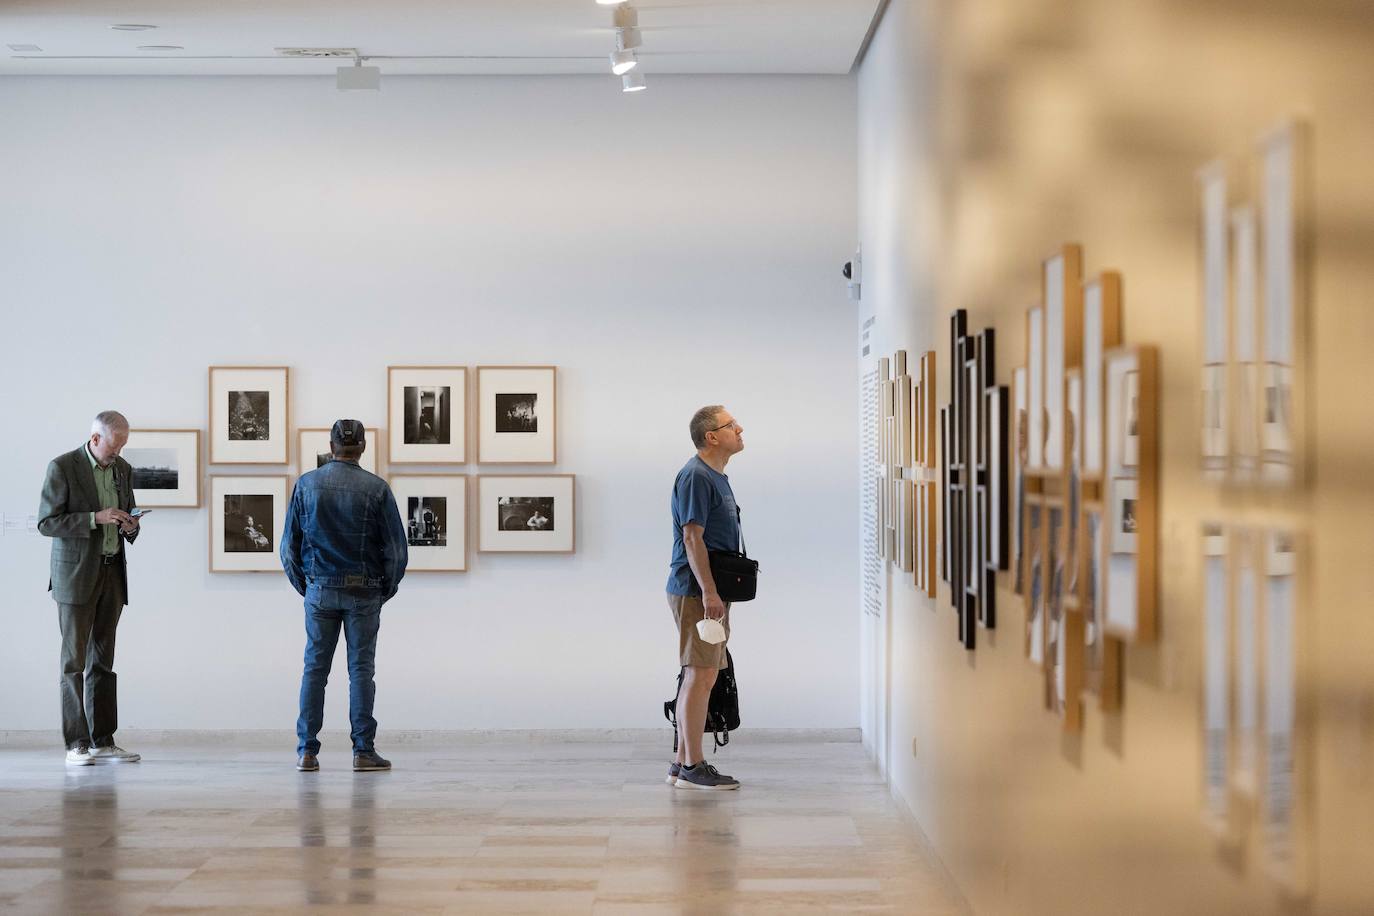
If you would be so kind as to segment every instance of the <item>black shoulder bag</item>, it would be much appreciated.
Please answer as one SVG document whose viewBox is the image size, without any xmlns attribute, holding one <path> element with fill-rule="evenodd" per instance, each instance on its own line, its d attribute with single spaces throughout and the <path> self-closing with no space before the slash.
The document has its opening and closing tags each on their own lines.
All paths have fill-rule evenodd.
<svg viewBox="0 0 1374 916">
<path fill-rule="evenodd" d="M 709 732 L 713 735 L 715 749 L 727 745 L 730 739 L 729 732 L 738 728 L 740 724 L 739 702 L 732 658 L 727 648 L 727 666 L 719 671 L 709 699 L 704 733 Z M 680 669 L 677 679 L 678 692 L 673 699 L 663 703 L 664 716 L 674 727 L 673 753 L 678 749 L 676 710 L 677 697 L 680 696 L 683 674 Z"/>
<path fill-rule="evenodd" d="M 718 593 L 724 602 L 731 603 L 754 600 L 756 593 L 759 564 L 747 556 L 747 548 L 744 542 L 740 509 L 737 503 L 736 508 L 740 534 L 739 551 L 708 550 L 709 564 Z"/>
</svg>

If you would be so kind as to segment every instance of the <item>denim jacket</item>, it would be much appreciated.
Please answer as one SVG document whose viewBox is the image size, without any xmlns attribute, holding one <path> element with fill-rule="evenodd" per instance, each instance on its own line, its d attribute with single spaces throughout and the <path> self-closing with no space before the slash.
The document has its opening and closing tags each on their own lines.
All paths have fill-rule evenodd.
<svg viewBox="0 0 1374 916">
<path fill-rule="evenodd" d="M 282 565 L 295 591 L 308 598 L 307 592 L 323 588 L 374 592 L 385 602 L 394 596 L 405 571 L 408 558 L 406 535 L 396 503 L 389 486 L 380 478 L 364 470 L 354 462 L 334 460 L 299 477 L 287 513 L 280 551 Z"/>
</svg>

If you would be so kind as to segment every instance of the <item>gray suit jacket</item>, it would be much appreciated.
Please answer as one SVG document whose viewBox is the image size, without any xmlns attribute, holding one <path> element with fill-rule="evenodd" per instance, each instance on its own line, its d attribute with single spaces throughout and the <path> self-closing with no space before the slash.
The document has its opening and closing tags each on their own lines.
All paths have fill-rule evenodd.
<svg viewBox="0 0 1374 916">
<path fill-rule="evenodd" d="M 93 472 L 84 445 L 49 462 L 40 499 L 38 527 L 40 533 L 54 539 L 51 552 L 49 589 L 55 601 L 65 604 L 82 604 L 90 601 L 100 571 L 102 535 L 99 525 L 93 530 L 90 525 L 90 513 L 101 509 Z M 117 457 L 114 462 L 119 508 L 127 512 L 135 508 L 131 466 L 123 459 Z M 132 542 L 138 534 L 136 529 L 132 535 L 122 535 L 116 567 L 123 581 L 124 603 L 128 595 L 124 542 Z"/>
</svg>

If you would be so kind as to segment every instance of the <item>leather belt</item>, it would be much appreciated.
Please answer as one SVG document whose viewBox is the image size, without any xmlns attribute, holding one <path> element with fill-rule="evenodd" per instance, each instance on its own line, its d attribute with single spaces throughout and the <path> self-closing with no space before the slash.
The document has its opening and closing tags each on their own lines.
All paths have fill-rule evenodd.
<svg viewBox="0 0 1374 916">
<path fill-rule="evenodd" d="M 101 560 L 102 565 L 107 565 L 105 566 L 113 565 L 118 560 L 119 554 L 113 555 L 102 555 Z"/>
</svg>

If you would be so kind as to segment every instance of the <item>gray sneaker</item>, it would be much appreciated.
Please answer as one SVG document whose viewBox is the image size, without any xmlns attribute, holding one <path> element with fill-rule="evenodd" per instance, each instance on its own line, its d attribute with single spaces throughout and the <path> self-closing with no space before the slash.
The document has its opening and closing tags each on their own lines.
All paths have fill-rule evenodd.
<svg viewBox="0 0 1374 916">
<path fill-rule="evenodd" d="M 665 781 L 668 785 L 672 786 L 676 785 L 680 771 L 680 765 L 677 761 L 670 764 L 668 775 Z"/>
<path fill-rule="evenodd" d="M 69 749 L 66 753 L 65 761 L 68 766 L 88 766 L 94 763 L 91 757 L 88 747 L 79 745 L 79 746 Z"/>
<path fill-rule="evenodd" d="M 112 744 L 110 745 L 93 747 L 90 751 L 90 756 L 93 763 L 98 764 L 112 764 L 137 763 L 141 759 L 141 755 L 126 750 Z"/>
<path fill-rule="evenodd" d="M 740 785 L 738 781 L 729 776 L 721 774 L 710 764 L 703 761 L 694 766 L 680 768 L 676 783 L 676 787 L 690 789 L 721 790 L 733 790 L 738 789 Z"/>
</svg>

